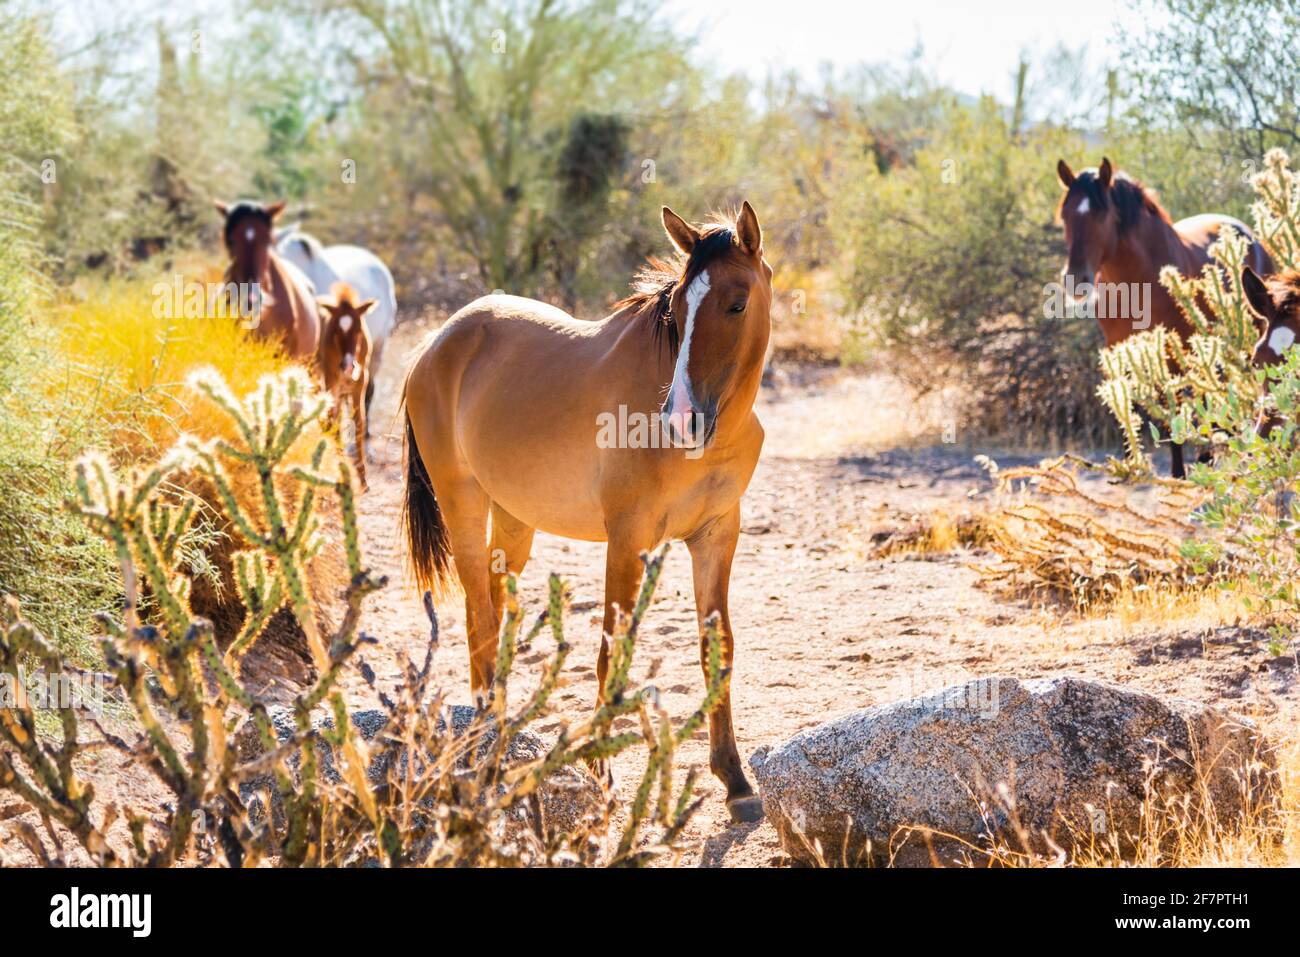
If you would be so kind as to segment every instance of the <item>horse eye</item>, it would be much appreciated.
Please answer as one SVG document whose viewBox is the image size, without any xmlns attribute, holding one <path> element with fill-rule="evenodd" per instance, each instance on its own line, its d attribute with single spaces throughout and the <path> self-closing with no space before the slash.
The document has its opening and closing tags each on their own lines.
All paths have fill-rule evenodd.
<svg viewBox="0 0 1300 957">
<path fill-rule="evenodd" d="M 729 313 L 734 314 L 741 314 L 747 309 L 747 301 L 740 301 L 733 304 L 729 309 Z"/>
</svg>

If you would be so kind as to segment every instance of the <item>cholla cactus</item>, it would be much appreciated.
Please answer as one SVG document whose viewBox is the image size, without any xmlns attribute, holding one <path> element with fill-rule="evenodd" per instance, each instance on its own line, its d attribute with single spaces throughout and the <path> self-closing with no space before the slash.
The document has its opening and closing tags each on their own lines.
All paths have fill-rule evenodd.
<svg viewBox="0 0 1300 957">
<path fill-rule="evenodd" d="M 629 676 L 639 624 L 648 607 L 667 549 L 646 560 L 645 584 L 633 612 L 618 629 L 603 707 L 584 725 L 565 729 L 542 759 L 523 763 L 509 756 L 512 742 L 547 710 L 569 647 L 563 640 L 564 587 L 553 576 L 548 607 L 522 639 L 528 645 L 548 623 L 557 646 L 536 690 L 517 713 L 507 710 L 508 689 L 523 620 L 510 579 L 493 692 L 468 729 L 455 731 L 440 693 L 428 685 L 438 626 L 428 594 L 425 599 L 433 630 L 423 669 L 408 665 L 396 702 L 376 686 L 389 726 L 370 746 L 356 731 L 338 679 L 362 649 L 375 643 L 359 630 L 365 599 L 387 583 L 366 568 L 358 535 L 352 476 L 345 461 L 328 475 L 325 439 L 316 444 L 306 466 L 287 466 L 286 455 L 327 405 L 305 375 L 293 371 L 267 380 L 240 402 L 214 374 L 196 374 L 189 383 L 233 420 L 239 441 L 182 442 L 156 465 L 118 475 L 102 455 L 86 455 L 76 464 L 74 510 L 111 543 L 120 565 L 127 599 L 121 616 L 101 615 L 103 660 L 140 728 L 139 740 L 128 742 L 93 721 L 98 739 L 83 743 L 75 708 L 60 708 L 61 742 L 55 746 L 39 738 L 34 704 L 26 699 L 0 711 L 0 785 L 70 832 L 98 864 L 167 866 L 222 857 L 233 867 L 268 860 L 286 866 L 341 863 L 368 857 L 385 864 L 640 863 L 673 847 L 694 808 L 694 772 L 679 790 L 673 776 L 675 752 L 715 707 L 729 685 L 715 623 L 709 645 L 707 693 L 699 708 L 674 730 L 652 689 L 632 689 Z M 243 629 L 222 652 L 209 622 L 193 614 L 180 546 L 195 515 L 194 502 L 165 494 L 187 475 L 202 475 L 215 486 L 220 504 L 249 547 L 235 556 L 236 588 L 248 611 Z M 563 831 L 547 827 L 537 794 L 557 770 L 611 757 L 639 743 L 650 749 L 646 768 L 617 845 L 604 846 L 609 812 Z M 274 725 L 266 707 L 243 683 L 239 665 L 276 611 L 287 605 L 306 633 L 317 677 L 293 702 L 291 733 Z M 78 777 L 74 763 L 79 752 L 113 746 L 160 780 L 176 799 L 160 817 L 125 811 L 131 847 L 117 849 L 108 838 L 116 811 L 96 808 L 93 789 Z M 337 498 L 350 578 L 341 623 L 323 634 L 305 586 L 307 565 L 320 545 L 317 499 L 328 493 Z M 16 677 L 23 661 L 39 660 L 55 676 L 71 672 L 55 646 L 25 622 L 11 599 L 0 618 L 0 674 Z M 277 811 L 260 822 L 245 804 L 240 785 L 269 778 Z M 532 814 L 528 834 L 504 843 L 502 821 L 522 809 Z M 29 827 L 22 838 L 44 863 L 52 860 L 43 840 Z M 258 754 L 244 755 L 234 742 L 244 728 L 251 728 Z M 639 716 L 640 731 L 616 733 L 613 722 L 623 716 Z M 653 823 L 663 830 L 643 847 L 643 828 Z M 255 505 L 235 493 L 253 480 Z M 362 676 L 374 687 L 374 670 L 362 665 Z M 318 710 L 328 710 L 331 723 L 322 727 Z"/>
<path fill-rule="evenodd" d="M 1252 178 L 1252 186 L 1260 196 L 1252 206 L 1252 213 L 1260 239 L 1268 249 L 1275 262 L 1282 268 L 1300 268 L 1300 179 L 1291 168 L 1288 155 L 1279 147 L 1268 151 L 1264 158 L 1264 168 Z"/>
<path fill-rule="evenodd" d="M 1240 281 L 1249 244 L 1244 236 L 1228 228 L 1209 249 L 1210 261 L 1197 277 L 1184 277 L 1172 265 L 1163 268 L 1159 279 L 1195 330 L 1185 344 L 1162 328 L 1136 335 L 1100 353 L 1103 379 L 1097 395 L 1119 422 L 1126 438 L 1127 471 L 1149 472 L 1136 424 L 1142 416 L 1169 431 L 1175 441 L 1183 440 L 1204 403 L 1233 394 L 1251 406 L 1260 398 L 1261 386 L 1251 370 L 1250 359 L 1257 333 Z M 1259 197 L 1252 208 L 1258 237 L 1279 265 L 1295 267 L 1300 261 L 1300 183 L 1283 151 L 1274 149 L 1266 155 L 1264 169 L 1251 180 Z"/>
</svg>

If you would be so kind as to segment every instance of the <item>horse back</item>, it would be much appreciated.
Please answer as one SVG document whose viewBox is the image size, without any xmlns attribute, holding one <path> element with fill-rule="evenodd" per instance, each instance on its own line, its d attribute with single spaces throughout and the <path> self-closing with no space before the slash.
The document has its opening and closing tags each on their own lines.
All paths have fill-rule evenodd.
<svg viewBox="0 0 1300 957">
<path fill-rule="evenodd" d="M 295 358 L 314 359 L 320 343 L 320 323 L 313 284 L 301 270 L 272 251 L 269 256 L 267 268 L 271 297 L 262 321 L 269 334 L 277 334 L 284 340 L 286 351 Z"/>
<path fill-rule="evenodd" d="M 1175 223 L 1173 228 L 1179 236 L 1188 252 L 1190 261 L 1182 267 L 1181 271 L 1188 276 L 1199 274 L 1201 267 L 1210 261 L 1209 249 L 1223 234 L 1226 229 L 1231 228 L 1247 238 L 1250 244 L 1245 262 L 1263 276 L 1274 272 L 1275 268 L 1266 251 L 1256 238 L 1252 229 L 1237 218 L 1225 214 L 1209 213 L 1188 217 Z"/>
</svg>

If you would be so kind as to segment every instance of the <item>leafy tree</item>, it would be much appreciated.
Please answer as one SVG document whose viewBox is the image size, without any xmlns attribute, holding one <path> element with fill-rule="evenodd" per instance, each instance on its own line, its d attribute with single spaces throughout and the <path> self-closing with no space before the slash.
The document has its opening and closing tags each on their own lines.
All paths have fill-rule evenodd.
<svg viewBox="0 0 1300 957">
<path fill-rule="evenodd" d="M 1261 157 L 1273 145 L 1293 149 L 1300 143 L 1300 63 L 1295 56 L 1295 38 L 1300 32 L 1300 1 L 1285 0 L 1134 0 L 1133 5 L 1149 29 L 1129 35 L 1124 58 L 1132 78 L 1139 122 L 1157 121 L 1185 131 L 1195 144 L 1211 150 L 1222 149 L 1239 157 Z"/>
<path fill-rule="evenodd" d="M 546 205 L 551 197 L 563 199 L 565 190 L 551 190 L 550 181 L 578 106 L 613 115 L 633 115 L 668 96 L 681 65 L 679 41 L 653 19 L 654 5 L 643 0 L 492 0 L 474 3 L 415 0 L 400 6 L 371 0 L 340 0 L 340 5 L 377 38 L 407 97 L 418 106 L 412 118 L 418 125 L 426 175 L 421 181 L 456 237 L 469 250 L 486 284 L 519 292 L 533 291 L 543 264 L 537 254 L 549 238 L 547 231 L 564 220 Z"/>
</svg>

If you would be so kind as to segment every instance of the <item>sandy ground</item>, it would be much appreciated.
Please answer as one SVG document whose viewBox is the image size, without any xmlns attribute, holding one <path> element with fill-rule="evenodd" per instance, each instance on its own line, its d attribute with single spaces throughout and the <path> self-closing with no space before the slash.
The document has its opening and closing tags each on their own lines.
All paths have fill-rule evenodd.
<svg viewBox="0 0 1300 957">
<path fill-rule="evenodd" d="M 1024 677 L 1073 673 L 1226 705 L 1258 719 L 1275 737 L 1292 737 L 1300 703 L 1293 660 L 1273 659 L 1254 633 L 1206 615 L 1178 621 L 1082 617 L 997 596 L 979 585 L 979 552 L 868 558 L 872 534 L 941 509 L 952 515 L 980 507 L 991 487 L 967 446 L 945 426 L 948 416 L 942 396 L 914 404 L 888 376 L 779 367 L 758 400 L 767 435 L 764 453 L 744 502 L 743 532 L 734 566 L 730 608 L 738 649 L 731 689 L 741 756 L 851 710 L 933 691 L 970 678 L 1002 673 Z M 393 583 L 373 599 L 363 626 L 381 642 L 367 657 L 384 685 L 391 685 L 405 656 L 422 657 L 428 628 L 418 596 L 402 577 L 400 432 L 395 415 L 404 356 L 428 330 L 406 324 L 389 347 L 375 406 L 369 491 L 361 500 L 365 554 Z M 566 577 L 576 601 L 565 632 L 573 647 L 554 712 L 539 724 L 544 733 L 587 714 L 594 703 L 604 546 L 538 535 L 521 587 L 525 609 L 540 610 L 550 572 Z M 671 714 L 681 719 L 703 695 L 687 551 L 679 544 L 670 552 L 656 601 L 645 620 L 634 680 L 652 670 Z M 686 832 L 685 865 L 764 866 L 784 862 L 770 824 L 731 826 L 720 786 L 707 772 L 707 734 L 701 731 L 681 749 L 681 766 L 699 765 L 706 801 Z M 453 701 L 470 701 L 463 607 L 457 599 L 439 608 L 443 640 L 434 668 Z M 140 806 L 166 797 L 135 768 L 123 773 L 120 756 L 88 757 L 86 770 L 103 799 Z M 33 863 L 13 839 L 16 822 L 38 823 L 34 815 L 0 793 L 0 852 L 10 864 Z M 515 692 L 520 701 L 548 649 L 544 637 L 536 651 L 521 658 Z M 626 798 L 642 762 L 634 751 L 614 761 L 615 785 Z M 355 677 L 348 682 L 354 707 L 367 706 L 368 690 Z"/>
<path fill-rule="evenodd" d="M 1204 700 L 1224 702 L 1288 734 L 1300 707 L 1294 667 L 1271 660 L 1251 633 L 1212 622 L 1135 622 L 1063 618 L 1059 611 L 1002 599 L 979 586 L 978 553 L 866 559 L 872 533 L 941 509 L 953 515 L 978 507 L 992 488 L 967 447 L 931 443 L 944 432 L 945 410 L 941 396 L 917 407 L 889 378 L 793 368 L 776 374 L 760 396 L 759 411 L 767 432 L 764 453 L 744 502 L 744 522 L 732 579 L 731 614 L 737 645 L 732 691 L 739 748 L 745 761 L 754 750 L 847 711 L 932 691 L 974 677 L 1003 672 L 1023 677 L 1075 673 Z M 363 502 L 365 542 L 372 562 L 393 576 L 394 585 L 375 599 L 366 624 L 393 655 L 422 653 L 426 624 L 415 590 L 401 580 L 401 434 L 395 417 L 400 363 L 391 363 L 382 376 L 376 409 L 370 489 Z M 573 647 L 555 712 L 540 724 L 542 732 L 587 714 L 594 701 L 605 547 L 539 534 L 520 584 L 525 609 L 541 609 L 549 572 L 568 580 L 576 601 L 565 632 Z M 686 716 L 702 694 L 688 554 L 680 544 L 670 552 L 655 603 L 646 619 L 637 661 L 640 675 L 651 669 L 673 715 Z M 757 866 L 781 862 L 780 850 L 770 824 L 731 826 L 719 783 L 707 775 L 708 737 L 702 730 L 683 748 L 682 763 L 701 766 L 708 797 L 686 835 L 692 847 L 684 862 L 704 866 Z M 455 700 L 469 700 L 463 607 L 457 599 L 438 608 L 444 637 L 435 668 Z M 639 771 L 640 756 L 634 753 L 614 761 L 616 786 L 627 796 Z M 395 357 L 418 344 L 424 330 L 404 326 L 388 355 Z M 544 644 L 522 662 L 521 683 L 543 658 Z"/>
</svg>

